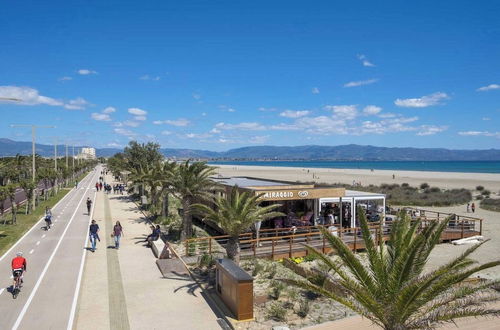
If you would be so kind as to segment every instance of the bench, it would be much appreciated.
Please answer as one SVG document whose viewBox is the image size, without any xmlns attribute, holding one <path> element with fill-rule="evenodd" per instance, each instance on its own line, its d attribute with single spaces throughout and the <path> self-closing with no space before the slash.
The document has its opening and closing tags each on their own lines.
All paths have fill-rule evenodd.
<svg viewBox="0 0 500 330">
<path fill-rule="evenodd" d="M 151 247 L 152 251 L 156 258 L 159 258 L 160 255 L 163 250 L 165 244 L 161 238 L 158 239 L 153 241 L 151 241 Z"/>
</svg>

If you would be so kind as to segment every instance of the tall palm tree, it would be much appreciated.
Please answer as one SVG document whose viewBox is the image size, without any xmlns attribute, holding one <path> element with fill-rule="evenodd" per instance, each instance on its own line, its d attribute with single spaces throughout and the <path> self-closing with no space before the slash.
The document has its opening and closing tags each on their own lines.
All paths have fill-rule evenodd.
<svg viewBox="0 0 500 330">
<path fill-rule="evenodd" d="M 192 237 L 192 216 L 190 207 L 196 199 L 209 199 L 213 191 L 218 189 L 216 183 L 209 177 L 215 173 L 214 168 L 207 165 L 206 162 L 192 162 L 188 160 L 177 166 L 172 176 L 171 189 L 174 196 L 180 199 L 183 207 L 183 229 L 181 235 L 181 241 Z"/>
<path fill-rule="evenodd" d="M 478 284 L 470 284 L 463 281 L 479 271 L 500 265 L 499 261 L 473 266 L 474 262 L 468 258 L 470 254 L 477 250 L 484 242 L 471 247 L 460 256 L 432 271 L 424 273 L 423 269 L 432 250 L 440 240 L 441 234 L 447 226 L 449 219 L 440 222 L 436 221 L 419 231 L 422 222 L 418 220 L 413 222 L 405 215 L 401 214 L 398 220 L 394 224 L 386 247 L 380 234 L 378 247 L 372 238 L 365 215 L 361 212 L 360 220 L 363 239 L 366 245 L 367 262 L 362 262 L 340 238 L 322 229 L 322 233 L 339 256 L 340 261 L 335 261 L 308 245 L 308 250 L 333 273 L 324 274 L 331 280 L 333 288 L 328 289 L 305 280 L 286 280 L 287 282 L 321 294 L 346 306 L 384 329 L 432 329 L 442 323 L 451 322 L 458 318 L 474 316 L 500 316 L 500 310 L 484 307 L 484 303 L 499 300 L 499 294 L 490 288 L 496 282 L 489 282 Z M 346 295 L 340 295 L 336 292 L 346 292 Z"/>
<path fill-rule="evenodd" d="M 274 204 L 263 207 L 259 205 L 261 201 L 259 200 L 262 194 L 256 195 L 249 192 L 239 193 L 238 186 L 234 186 L 231 191 L 230 199 L 220 195 L 214 199 L 215 210 L 204 204 L 195 204 L 191 207 L 198 213 L 204 216 L 204 221 L 211 221 L 217 224 L 229 237 L 226 246 L 226 251 L 228 258 L 234 260 L 238 265 L 240 260 L 240 251 L 239 236 L 250 228 L 254 223 L 275 217 L 284 215 L 284 213 L 272 211 L 281 205 Z"/>
</svg>

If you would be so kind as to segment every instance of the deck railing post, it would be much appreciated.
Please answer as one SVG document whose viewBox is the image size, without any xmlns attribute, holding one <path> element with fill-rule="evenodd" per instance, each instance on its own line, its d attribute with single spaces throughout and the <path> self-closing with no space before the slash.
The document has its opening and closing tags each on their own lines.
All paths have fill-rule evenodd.
<svg viewBox="0 0 500 330">
<path fill-rule="evenodd" d="M 209 237 L 208 248 L 209 254 L 213 253 L 212 252 L 212 239 L 213 238 Z"/>
<path fill-rule="evenodd" d="M 480 235 L 482 235 L 482 219 L 478 220 L 480 221 Z M 475 225 L 474 226 L 475 228 Z"/>
<path fill-rule="evenodd" d="M 354 253 L 356 253 L 357 243 L 357 229 L 355 229 L 354 232 L 354 243 L 353 250 L 354 248 Z"/>
<path fill-rule="evenodd" d="M 322 250 L 323 253 L 326 253 L 325 250 L 326 239 L 324 235 L 322 235 L 323 239 L 323 243 Z"/>
<path fill-rule="evenodd" d="M 252 242 L 253 253 L 254 259 L 256 256 L 256 247 L 257 249 L 256 244 L 256 242 L 254 242 L 256 241 Z"/>
<path fill-rule="evenodd" d="M 188 251 L 189 245 L 188 240 L 186 240 L 185 243 L 185 255 L 188 256 L 189 256 L 189 249 Z"/>
<path fill-rule="evenodd" d="M 461 238 L 464 238 L 464 223 L 462 220 L 461 225 Z"/>
<path fill-rule="evenodd" d="M 293 236 L 290 237 L 289 246 L 289 258 L 292 258 L 292 250 L 293 240 Z"/>
</svg>

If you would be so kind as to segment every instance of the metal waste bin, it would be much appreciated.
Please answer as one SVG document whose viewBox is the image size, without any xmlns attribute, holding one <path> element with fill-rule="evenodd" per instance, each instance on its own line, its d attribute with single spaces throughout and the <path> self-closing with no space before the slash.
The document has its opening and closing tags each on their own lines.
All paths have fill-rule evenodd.
<svg viewBox="0 0 500 330">
<path fill-rule="evenodd" d="M 217 293 L 225 304 L 234 315 L 236 319 L 240 321 L 253 319 L 253 278 L 230 259 L 218 259 L 216 263 L 216 289 Z"/>
</svg>

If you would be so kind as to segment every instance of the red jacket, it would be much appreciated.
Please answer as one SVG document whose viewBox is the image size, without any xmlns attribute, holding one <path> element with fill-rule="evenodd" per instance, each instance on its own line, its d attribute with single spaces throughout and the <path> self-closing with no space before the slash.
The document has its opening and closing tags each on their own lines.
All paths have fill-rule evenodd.
<svg viewBox="0 0 500 330">
<path fill-rule="evenodd" d="M 15 257 L 12 261 L 12 269 L 22 269 L 26 270 L 27 262 L 26 264 L 26 259 L 22 257 L 18 256 L 19 257 Z"/>
</svg>

